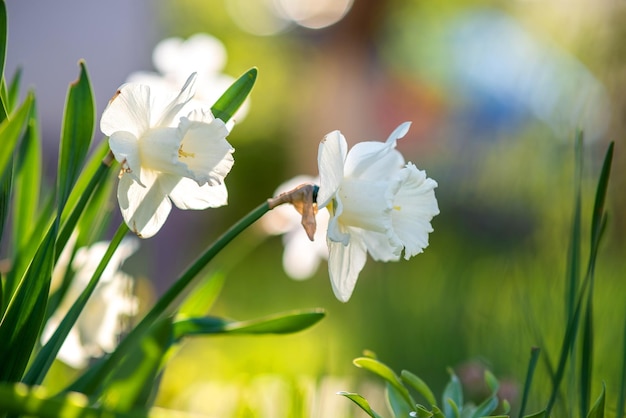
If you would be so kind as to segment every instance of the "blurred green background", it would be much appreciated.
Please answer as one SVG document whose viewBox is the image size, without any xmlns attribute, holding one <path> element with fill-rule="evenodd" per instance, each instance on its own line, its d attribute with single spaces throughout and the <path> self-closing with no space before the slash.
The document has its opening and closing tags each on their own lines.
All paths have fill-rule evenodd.
<svg viewBox="0 0 626 418">
<path fill-rule="evenodd" d="M 351 144 L 365 140 L 383 140 L 401 121 L 413 120 L 411 131 L 398 145 L 405 156 L 439 183 L 437 194 L 441 214 L 434 219 L 429 248 L 411 260 L 385 264 L 368 261 L 350 301 L 342 305 L 332 294 L 325 262 L 311 280 L 295 282 L 286 276 L 281 265 L 282 244 L 279 237 L 266 237 L 256 227 L 243 234 L 209 268 L 225 273 L 226 281 L 213 313 L 240 320 L 292 309 L 322 307 L 329 314 L 320 324 L 300 334 L 283 336 L 200 338 L 186 342 L 172 359 L 163 376 L 157 405 L 217 416 L 301 416 L 303 410 L 316 417 L 363 416 L 349 401 L 334 394 L 340 390 L 363 392 L 383 412 L 381 394 L 371 377 L 350 363 L 367 348 L 395 370 L 407 369 L 421 376 L 440 394 L 450 365 L 475 389 L 476 371 L 486 365 L 504 384 L 514 406 L 518 403 L 532 346 L 543 351 L 528 412 L 544 407 L 549 391 L 545 360 L 555 364 L 565 329 L 565 271 L 574 195 L 574 132 L 578 128 L 585 130 L 583 218 L 589 224 L 596 178 L 609 140 L 617 141 L 608 199 L 609 221 L 596 272 L 596 343 L 593 394 L 599 393 L 601 382 L 606 382 L 609 408 L 614 408 L 623 354 L 626 289 L 624 162 L 626 91 L 624 36 L 626 6 L 615 2 L 479 1 L 353 0 L 332 24 L 318 29 L 302 26 L 321 24 L 287 19 L 288 0 L 160 1 L 152 3 L 152 47 L 162 38 L 208 33 L 222 40 L 228 52 L 227 73 L 236 77 L 254 65 L 260 69 L 248 116 L 230 134 L 237 162 L 228 177 L 229 206 L 196 214 L 175 210 L 159 235 L 143 244 L 125 269 L 143 279 L 146 304 L 227 227 L 271 195 L 279 184 L 298 174 L 317 175 L 317 146 L 324 134 L 339 128 Z M 283 17 L 271 15 L 277 4 L 283 4 Z M 318 2 L 320 10 L 343 2 Z M 316 9 L 305 1 L 302 10 Z"/>
</svg>

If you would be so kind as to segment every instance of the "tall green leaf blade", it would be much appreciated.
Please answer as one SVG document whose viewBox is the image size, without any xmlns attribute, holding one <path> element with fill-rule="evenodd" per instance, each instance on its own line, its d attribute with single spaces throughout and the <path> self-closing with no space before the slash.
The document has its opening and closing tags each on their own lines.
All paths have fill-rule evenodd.
<svg viewBox="0 0 626 418">
<path fill-rule="evenodd" d="M 95 107 L 93 95 L 85 64 L 82 60 L 79 64 L 80 72 L 78 79 L 69 85 L 64 114 L 59 156 L 58 179 L 58 205 L 60 213 L 82 168 L 86 156 L 90 146 L 95 124 Z"/>
<path fill-rule="evenodd" d="M 174 324 L 174 336 L 176 340 L 189 336 L 196 335 L 223 334 L 281 334 L 297 332 L 307 328 L 315 324 L 325 316 L 325 311 L 318 309 L 307 311 L 296 311 L 285 313 L 277 314 L 253 320 L 243 321 L 232 321 L 221 318 L 213 317 L 187 318 L 177 320 Z"/>
<path fill-rule="evenodd" d="M 580 406 L 581 410 L 580 415 L 583 416 L 588 413 L 591 395 L 591 386 L 593 363 L 593 341 L 594 337 L 593 328 L 593 288 L 589 289 L 583 323 L 582 345 L 580 371 Z"/>
<path fill-rule="evenodd" d="M 5 1 L 0 1 L 0 85 L 1 89 L 0 94 L 0 122 L 6 119 L 9 112 L 9 100 L 6 88 L 6 84 L 4 74 L 7 46 L 7 37 L 8 33 L 7 20 L 7 11 Z"/>
<path fill-rule="evenodd" d="M 22 281 L 13 298 L 10 302 L 0 324 L 0 357 L 3 363 L 3 367 L 0 371 L 0 381 L 14 382 L 20 380 L 36 343 L 45 315 L 53 262 L 56 230 L 51 227 L 39 248 Z"/>
<path fill-rule="evenodd" d="M 359 367 L 369 371 L 382 378 L 396 389 L 411 410 L 415 407 L 416 403 L 411 396 L 407 389 L 402 383 L 400 379 L 391 368 L 379 361 L 368 357 L 361 357 L 353 360 L 353 364 Z"/>
<path fill-rule="evenodd" d="M 19 99 L 20 86 L 21 82 L 22 74 L 22 69 L 18 68 L 15 73 L 8 87 L 7 98 L 7 102 L 8 113 L 11 113 L 17 103 Z"/>
<path fill-rule="evenodd" d="M 11 157 L 10 163 L 7 167 L 3 173 L 0 173 L 0 237 L 4 236 L 3 235 L 4 229 L 8 215 L 10 205 L 13 186 L 13 157 Z"/>
<path fill-rule="evenodd" d="M 0 173 L 4 173 L 8 166 L 14 151 L 28 120 L 34 101 L 34 96 L 30 93 L 29 93 L 21 106 L 10 119 L 4 120 L 0 125 Z"/>
<path fill-rule="evenodd" d="M 604 216 L 606 196 L 611 167 L 614 148 L 614 142 L 611 142 L 606 152 L 597 187 L 592 218 L 592 249 L 598 246 L 600 237 L 602 224 Z"/>
<path fill-rule="evenodd" d="M 383 418 L 371 408 L 368 402 L 365 398 L 358 394 L 341 391 L 341 392 L 336 393 L 349 399 L 362 409 L 366 413 L 372 418 Z"/>
<path fill-rule="evenodd" d="M 42 159 L 41 138 L 36 113 L 36 107 L 34 107 L 29 123 L 19 148 L 16 162 L 15 185 L 13 207 L 14 214 L 20 214 L 14 217 L 13 224 L 14 248 L 19 249 L 24 247 L 31 238 L 31 234 L 34 229 L 39 201 Z"/>
<path fill-rule="evenodd" d="M 519 412 L 519 418 L 523 418 L 529 396 L 535 369 L 538 361 L 540 350 L 538 347 L 532 347 L 531 350 L 531 354 L 524 384 L 524 387 Z"/>
<path fill-rule="evenodd" d="M 225 122 L 228 122 L 243 103 L 251 91 L 256 81 L 258 71 L 256 68 L 252 68 L 236 80 L 218 100 L 211 108 L 211 110 L 215 118 L 218 118 Z"/>
</svg>

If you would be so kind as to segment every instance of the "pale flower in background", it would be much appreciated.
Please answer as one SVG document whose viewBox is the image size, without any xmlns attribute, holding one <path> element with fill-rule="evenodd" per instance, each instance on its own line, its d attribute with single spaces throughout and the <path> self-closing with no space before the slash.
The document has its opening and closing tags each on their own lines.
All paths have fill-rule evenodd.
<svg viewBox="0 0 626 418">
<path fill-rule="evenodd" d="M 109 145 L 115 157 L 122 165 L 117 195 L 123 217 L 129 228 L 142 238 L 153 236 L 161 228 L 170 212 L 172 201 L 179 209 L 202 209 L 227 205 L 227 191 L 223 181 L 235 162 L 232 155 L 234 150 L 225 138 L 230 133 L 223 121 L 214 118 L 210 111 L 190 106 L 189 102 L 193 95 L 194 74 L 192 74 L 177 95 L 164 95 L 162 91 L 153 92 L 149 86 L 131 83 L 123 85 L 109 103 L 102 116 L 100 126 L 103 133 L 109 136 Z"/>
<path fill-rule="evenodd" d="M 398 126 L 385 142 L 363 142 L 356 144 L 348 153 L 346 140 L 339 131 L 330 132 L 320 144 L 318 158 L 320 185 L 317 201 L 320 208 L 327 207 L 331 215 L 327 236 L 329 251 L 329 272 L 333 289 L 337 298 L 345 302 L 350 298 L 360 272 L 365 265 L 367 252 L 377 261 L 399 261 L 403 251 L 405 260 L 421 252 L 428 246 L 428 234 L 432 232 L 431 219 L 440 212 L 434 192 L 437 183 L 411 163 L 405 163 L 403 156 L 395 149 L 397 140 L 406 134 L 410 126 L 409 121 Z"/>
<path fill-rule="evenodd" d="M 175 89 L 184 83 L 190 73 L 197 72 L 196 92 L 193 100 L 201 102 L 202 106 L 211 107 L 236 79 L 222 72 L 227 60 L 227 52 L 222 42 L 210 35 L 202 33 L 198 33 L 185 40 L 175 37 L 165 39 L 158 43 L 154 49 L 152 59 L 157 72 L 151 72 L 141 71 L 133 73 L 127 78 L 128 82 L 145 84 L 156 90 L 166 89 Z M 249 110 L 249 99 L 246 99 L 238 111 L 233 115 L 233 119 L 237 121 L 243 120 Z"/>
<path fill-rule="evenodd" d="M 121 242 L 104 271 L 97 285 L 75 324 L 65 340 L 56 358 L 77 369 L 87 366 L 89 360 L 114 350 L 117 345 L 119 336 L 122 331 L 123 319 L 134 316 L 139 302 L 132 292 L 134 279 L 119 269 L 127 258 L 135 252 L 138 246 L 138 240 L 126 238 Z M 46 324 L 42 334 L 42 344 L 46 342 L 52 335 L 76 300 L 86 287 L 109 246 L 109 242 L 99 242 L 90 246 L 78 249 L 71 264 L 73 278 L 60 304 Z M 52 288 L 59 288 L 66 273 L 74 242 L 69 242 L 64 250 L 53 272 L 52 281 Z"/>
<path fill-rule="evenodd" d="M 313 241 L 310 240 L 301 224 L 302 215 L 298 213 L 292 205 L 279 205 L 264 215 L 260 222 L 261 227 L 266 233 L 274 235 L 281 235 L 285 249 L 283 255 L 283 267 L 288 276 L 297 280 L 307 279 L 315 273 L 321 261 L 328 258 L 328 249 L 324 236 L 327 228 L 329 216 L 328 211 L 319 211 L 316 216 L 317 227 Z M 302 184 L 315 184 L 319 180 L 312 177 L 302 175 L 294 178 L 280 185 L 275 192 L 275 196 L 293 189 Z"/>
</svg>

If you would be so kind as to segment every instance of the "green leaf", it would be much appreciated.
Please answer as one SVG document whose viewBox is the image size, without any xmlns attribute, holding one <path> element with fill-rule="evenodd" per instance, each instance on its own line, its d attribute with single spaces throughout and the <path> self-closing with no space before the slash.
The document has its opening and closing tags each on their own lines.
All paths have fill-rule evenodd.
<svg viewBox="0 0 626 418">
<path fill-rule="evenodd" d="M 256 68 L 252 68 L 237 79 L 218 100 L 213 106 L 211 110 L 215 118 L 218 118 L 225 122 L 228 122 L 243 103 L 248 96 L 254 85 L 257 77 L 258 70 Z"/>
<path fill-rule="evenodd" d="M 366 399 L 360 395 L 356 393 L 351 393 L 342 391 L 337 393 L 337 394 L 345 397 L 349 399 L 362 409 L 366 413 L 373 418 L 383 418 L 372 409 Z"/>
<path fill-rule="evenodd" d="M 431 407 L 437 405 L 436 399 L 433 393 L 427 384 L 420 378 L 411 372 L 406 370 L 401 370 L 401 377 L 402 381 L 411 387 L 419 393 L 428 403 Z"/>
<path fill-rule="evenodd" d="M 109 381 L 103 382 L 99 401 L 107 408 L 120 412 L 128 412 L 134 408 L 146 406 L 148 400 L 164 356 L 168 349 L 173 344 L 171 318 L 165 318 L 154 325 L 148 334 L 142 338 L 141 343 L 132 350 L 119 365 Z"/>
<path fill-rule="evenodd" d="M 34 101 L 34 96 L 30 92 L 21 106 L 10 119 L 4 120 L 0 125 L 0 142 L 2 145 L 0 148 L 0 173 L 4 173 L 6 171 L 18 141 L 28 120 Z"/>
<path fill-rule="evenodd" d="M 452 369 L 449 369 L 450 379 L 444 390 L 442 398 L 443 411 L 446 418 L 450 418 L 459 417 L 460 409 L 463 405 L 463 398 L 462 389 L 460 381 Z"/>
<path fill-rule="evenodd" d="M 415 412 L 416 404 L 407 404 L 403 393 L 400 391 L 393 385 L 386 381 L 386 395 L 388 403 L 395 417 L 406 417 L 410 416 L 411 412 Z"/>
<path fill-rule="evenodd" d="M 8 28 L 7 27 L 7 13 L 5 1 L 0 1 L 0 78 L 0 82 L 2 90 L 0 93 L 0 122 L 7 118 L 9 106 L 8 105 L 8 98 L 6 94 L 6 87 L 4 73 L 6 57 Z"/>
<path fill-rule="evenodd" d="M 498 398 L 496 394 L 492 394 L 479 405 L 475 410 L 471 416 L 473 418 L 479 418 L 483 417 L 488 416 L 494 411 L 495 411 L 498 406 L 499 402 Z"/>
<path fill-rule="evenodd" d="M 531 348 L 531 353 L 525 381 L 524 387 L 519 413 L 519 417 L 523 418 L 529 396 L 535 369 L 539 358 L 540 350 L 538 347 Z"/>
<path fill-rule="evenodd" d="M 12 190 L 13 186 L 13 171 L 12 162 L 13 158 L 12 156 L 10 162 L 3 173 L 0 173 L 0 237 L 4 236 L 3 235 L 4 229 L 8 215 L 11 199 Z"/>
<path fill-rule="evenodd" d="M 605 386 L 603 382 L 601 392 L 598 398 L 592 407 L 587 416 L 587 418 L 603 418 L 605 409 Z"/>
<path fill-rule="evenodd" d="M 419 418 L 430 418 L 434 416 L 434 413 L 423 406 L 418 404 L 417 406 L 416 404 L 416 414 L 415 416 Z"/>
<path fill-rule="evenodd" d="M 58 179 L 58 203 L 60 213 L 66 202 L 72 188 L 80 172 L 89 149 L 94 131 L 95 115 L 95 105 L 91 87 L 84 61 L 79 61 L 80 73 L 78 79 L 69 86 L 65 107 L 59 155 Z"/>
<path fill-rule="evenodd" d="M 20 86 L 22 75 L 22 69 L 18 68 L 15 73 L 8 88 L 7 97 L 8 104 L 7 102 L 8 113 L 12 112 L 17 103 L 19 99 L 19 94 Z"/>
<path fill-rule="evenodd" d="M 13 218 L 13 244 L 15 249 L 22 249 L 31 238 L 31 234 L 35 227 L 35 222 L 38 208 L 41 178 L 42 157 L 41 140 L 36 113 L 36 107 L 34 107 L 25 133 L 19 148 L 15 168 L 15 182 L 13 208 L 13 212 L 20 215 Z"/>
<path fill-rule="evenodd" d="M 597 187 L 592 218 L 592 248 L 598 245 L 600 236 L 600 232 L 603 216 L 604 218 L 604 212 L 606 196 L 611 167 L 614 148 L 614 142 L 611 142 L 606 152 Z"/>
<path fill-rule="evenodd" d="M 277 314 L 253 320 L 243 321 L 232 321 L 216 317 L 187 318 L 178 320 L 174 323 L 174 336 L 176 340 L 193 335 L 224 334 L 281 334 L 297 332 L 309 327 L 316 323 L 325 316 L 325 312 L 321 308 L 308 311 L 295 311 Z"/>
<path fill-rule="evenodd" d="M 624 322 L 623 338 L 622 355 L 622 363 L 621 372 L 620 385 L 618 393 L 617 406 L 616 408 L 617 412 L 616 417 L 623 417 L 626 404 L 626 319 Z"/>
<path fill-rule="evenodd" d="M 14 296 L 10 301 L 0 325 L 0 356 L 4 366 L 0 371 L 0 381 L 17 381 L 21 378 L 37 340 L 46 311 L 54 253 L 56 230 L 51 227 L 36 253 Z"/>
<path fill-rule="evenodd" d="M 94 152 L 89 161 L 83 170 L 68 199 L 61 217 L 61 222 L 62 226 L 57 241 L 57 258 L 73 232 L 85 208 L 90 201 L 95 191 L 98 190 L 101 183 L 106 181 L 110 172 L 111 166 L 105 157 L 109 152 L 107 141 L 103 141 Z"/>
<path fill-rule="evenodd" d="M 377 360 L 366 357 L 353 359 L 353 364 L 359 367 L 369 371 L 379 376 L 396 388 L 398 392 L 411 410 L 415 407 L 416 403 L 412 398 L 406 387 L 402 383 L 399 377 L 385 364 Z"/>
<path fill-rule="evenodd" d="M 197 317 L 208 313 L 215 302 L 222 289 L 225 282 L 225 275 L 220 272 L 213 272 L 207 275 L 185 299 L 181 305 L 178 315 L 179 318 Z"/>
</svg>

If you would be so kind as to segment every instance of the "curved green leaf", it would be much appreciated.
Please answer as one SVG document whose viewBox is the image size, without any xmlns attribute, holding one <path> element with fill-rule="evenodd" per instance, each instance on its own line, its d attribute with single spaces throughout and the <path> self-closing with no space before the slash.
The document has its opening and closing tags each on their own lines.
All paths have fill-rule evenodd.
<svg viewBox="0 0 626 418">
<path fill-rule="evenodd" d="M 345 397 L 349 399 L 362 409 L 366 413 L 373 418 L 383 418 L 371 408 L 368 402 L 365 398 L 360 395 L 356 393 L 351 393 L 342 391 L 337 393 L 337 394 Z"/>
<path fill-rule="evenodd" d="M 359 367 L 369 371 L 377 375 L 382 378 L 394 387 L 412 411 L 416 404 L 412 398 L 407 389 L 402 383 L 399 377 L 385 364 L 375 359 L 364 357 L 353 359 L 353 364 Z"/>
<path fill-rule="evenodd" d="M 20 215 L 13 218 L 13 243 L 15 249 L 22 249 L 31 238 L 31 234 L 34 229 L 38 209 L 42 167 L 42 154 L 40 133 L 36 113 L 36 107 L 33 105 L 33 110 L 17 154 L 15 169 L 15 181 L 13 207 L 14 213 Z"/>
<path fill-rule="evenodd" d="M 319 309 L 308 311 L 297 311 L 277 314 L 253 320 L 243 321 L 232 321 L 221 318 L 208 316 L 206 317 L 180 319 L 174 323 L 174 336 L 176 340 L 193 335 L 226 334 L 280 334 L 291 333 L 299 331 L 309 327 L 316 323 L 325 316 L 325 312 Z"/>
<path fill-rule="evenodd" d="M 433 393 L 427 384 L 420 378 L 416 375 L 406 370 L 401 370 L 401 378 L 404 382 L 415 390 L 428 402 L 431 407 L 437 405 L 436 399 Z"/>
<path fill-rule="evenodd" d="M 211 110 L 215 118 L 218 118 L 225 122 L 228 122 L 243 103 L 248 96 L 254 85 L 257 77 L 258 70 L 256 68 L 252 68 L 236 80 L 218 100 L 211 108 Z"/>
<path fill-rule="evenodd" d="M 84 61 L 79 61 L 80 71 L 78 79 L 69 86 L 65 107 L 59 155 L 58 179 L 58 205 L 60 213 L 81 170 L 86 156 L 90 146 L 95 124 L 95 105 L 91 87 Z"/>
<path fill-rule="evenodd" d="M 21 106 L 10 119 L 4 120 L 0 125 L 0 173 L 4 173 L 7 168 L 14 150 L 28 120 L 34 101 L 34 96 L 30 93 L 29 93 Z"/>
</svg>

